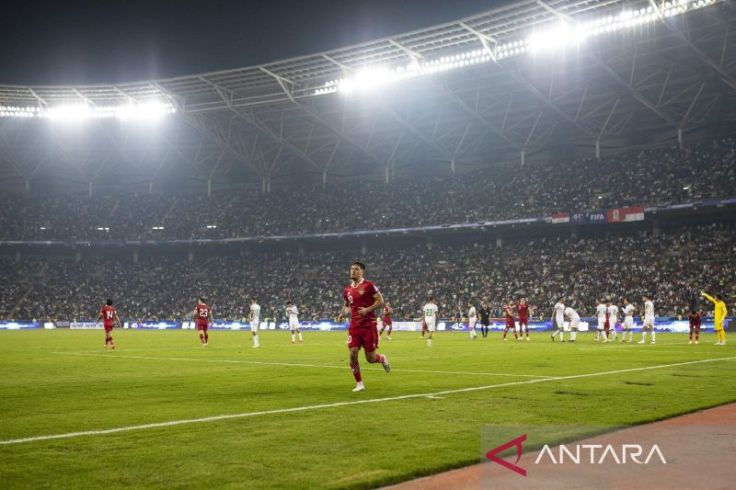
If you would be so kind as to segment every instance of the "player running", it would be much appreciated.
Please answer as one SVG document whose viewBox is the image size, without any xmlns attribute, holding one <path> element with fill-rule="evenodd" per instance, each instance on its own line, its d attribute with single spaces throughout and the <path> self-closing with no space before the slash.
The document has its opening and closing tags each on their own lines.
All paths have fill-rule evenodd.
<svg viewBox="0 0 736 490">
<path fill-rule="evenodd" d="M 379 339 L 376 323 L 375 310 L 381 307 L 384 303 L 382 295 L 372 282 L 364 279 L 365 264 L 356 261 L 351 265 L 350 272 L 351 284 L 345 287 L 343 293 L 344 305 L 339 320 L 350 312 L 351 318 L 349 327 L 347 344 L 350 351 L 350 366 L 356 382 L 356 387 L 351 391 L 358 392 L 365 389 L 360 370 L 358 356 L 361 346 L 364 350 L 366 359 L 370 363 L 381 363 L 387 374 L 391 369 L 387 356 L 376 353 Z"/>
<path fill-rule="evenodd" d="M 303 342 L 303 338 L 300 330 L 300 326 L 298 318 L 298 310 L 296 306 L 290 301 L 287 302 L 286 312 L 291 333 L 291 344 L 295 343 L 297 335 L 301 344 Z"/>
<path fill-rule="evenodd" d="M 513 330 L 515 338 L 517 340 L 519 339 L 518 334 L 515 328 L 514 310 L 514 306 L 513 302 L 508 302 L 504 307 L 505 326 L 502 339 L 506 342 L 508 330 Z"/>
<path fill-rule="evenodd" d="M 714 297 L 705 292 L 701 292 L 701 295 L 714 304 L 715 308 L 714 315 L 714 326 L 717 337 L 717 341 L 715 345 L 723 346 L 726 345 L 726 337 L 724 327 L 724 321 L 728 312 L 725 302 L 722 295 L 718 294 Z"/>
<path fill-rule="evenodd" d="M 623 329 L 622 338 L 620 342 L 624 343 L 627 342 L 627 335 L 628 337 L 628 342 L 633 343 L 633 333 L 634 321 L 633 316 L 637 308 L 625 297 L 623 300 L 624 306 L 623 310 L 624 316 Z"/>
<path fill-rule="evenodd" d="M 571 307 L 566 307 L 564 311 L 564 315 L 568 318 L 569 323 L 571 332 L 570 333 L 570 342 L 576 342 L 576 338 L 579 326 L 580 321 L 580 317 L 578 313 Z"/>
<path fill-rule="evenodd" d="M 647 331 L 651 332 L 651 344 L 656 344 L 656 333 L 654 327 L 655 316 L 654 305 L 650 298 L 646 295 L 641 298 L 644 303 L 644 317 L 642 327 L 642 339 L 637 343 L 645 345 L 646 341 Z"/>
<path fill-rule="evenodd" d="M 552 325 L 554 330 L 551 335 L 551 339 L 554 343 L 555 337 L 559 332 L 560 340 L 564 343 L 564 314 L 565 310 L 564 297 L 560 297 L 557 302 L 554 306 L 552 318 Z"/>
<path fill-rule="evenodd" d="M 607 301 L 607 305 L 608 320 L 610 332 L 608 339 L 615 342 L 617 338 L 616 326 L 618 321 L 619 309 L 617 305 L 613 304 L 613 303 L 610 299 Z"/>
<path fill-rule="evenodd" d="M 491 312 L 489 307 L 487 303 L 483 301 L 479 312 L 480 316 L 481 330 L 483 338 L 487 338 L 489 329 Z"/>
<path fill-rule="evenodd" d="M 195 320 L 197 331 L 198 329 L 201 344 L 204 348 L 208 346 L 208 330 L 213 318 L 212 309 L 206 303 L 205 298 L 200 297 L 194 310 L 193 311 L 193 316 Z"/>
<path fill-rule="evenodd" d="M 475 306 L 471 302 L 467 305 L 469 306 L 468 314 L 469 336 L 471 340 L 477 338 L 476 324 L 477 320 L 477 314 Z"/>
<path fill-rule="evenodd" d="M 120 320 L 114 307 L 112 299 L 107 299 L 106 304 L 102 306 L 99 312 L 98 319 L 103 321 L 103 325 L 105 332 L 105 350 L 109 346 L 113 351 L 115 348 L 114 341 L 111 333 L 115 325 L 120 326 Z"/>
<path fill-rule="evenodd" d="M 597 324 L 597 331 L 595 339 L 596 343 L 601 340 L 604 342 L 608 342 L 607 330 L 606 325 L 607 309 L 606 305 L 603 301 L 599 299 L 596 308 Z"/>
<path fill-rule="evenodd" d="M 699 336 L 701 324 L 701 315 L 699 311 L 695 310 L 691 310 L 688 315 L 689 325 L 689 344 L 699 344 Z"/>
<path fill-rule="evenodd" d="M 517 309 L 519 317 L 520 338 L 525 337 L 526 341 L 530 340 L 529 336 L 528 325 L 530 312 L 530 308 L 527 302 L 526 298 L 521 298 L 517 306 Z"/>
<path fill-rule="evenodd" d="M 379 334 L 379 338 L 381 336 L 386 328 L 388 328 L 387 336 L 387 340 L 391 340 L 392 326 L 392 317 L 393 311 L 390 305 L 390 303 L 386 302 L 383 309 L 382 324 L 381 330 Z"/>
<path fill-rule="evenodd" d="M 257 304 L 257 300 L 254 298 L 252 298 L 250 308 L 250 325 L 252 336 L 253 348 L 260 348 L 258 333 L 260 325 L 260 319 L 261 307 Z"/>
<path fill-rule="evenodd" d="M 423 306 L 424 321 L 426 325 L 429 335 L 427 343 L 428 347 L 432 347 L 433 334 L 436 328 L 436 321 L 438 309 L 437 305 L 434 302 L 434 298 L 430 295 L 428 302 Z"/>
</svg>

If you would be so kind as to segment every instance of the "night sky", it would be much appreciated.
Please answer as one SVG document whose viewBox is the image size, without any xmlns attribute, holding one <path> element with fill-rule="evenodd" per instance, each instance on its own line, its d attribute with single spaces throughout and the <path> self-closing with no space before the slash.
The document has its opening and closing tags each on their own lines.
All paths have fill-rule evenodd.
<svg viewBox="0 0 736 490">
<path fill-rule="evenodd" d="M 53 84 L 118 83 L 146 79 L 171 77 L 258 64 L 335 48 L 429 26 L 482 12 L 499 4 L 499 0 L 400 0 L 366 1 L 345 0 L 259 1 L 124 1 L 102 0 L 83 2 L 57 1 L 4 1 L 0 29 L 0 84 L 42 85 Z"/>
</svg>

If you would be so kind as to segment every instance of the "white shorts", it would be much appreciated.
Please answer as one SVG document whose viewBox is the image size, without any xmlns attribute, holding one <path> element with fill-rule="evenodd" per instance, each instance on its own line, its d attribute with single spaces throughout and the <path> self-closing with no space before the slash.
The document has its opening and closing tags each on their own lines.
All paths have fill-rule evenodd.
<svg viewBox="0 0 736 490">
<path fill-rule="evenodd" d="M 556 327 L 556 328 L 561 329 L 565 328 L 564 327 L 564 318 L 559 316 L 557 317 L 555 317 Z"/>
<path fill-rule="evenodd" d="M 643 322 L 643 327 L 649 327 L 653 328 L 654 326 L 654 317 L 649 316 L 645 316 Z"/>
<path fill-rule="evenodd" d="M 260 323 L 260 321 L 251 321 L 250 323 L 250 327 L 252 332 L 257 333 L 259 329 Z"/>
<path fill-rule="evenodd" d="M 426 325 L 429 332 L 434 332 L 435 330 L 435 321 L 429 321 L 425 320 Z"/>
<path fill-rule="evenodd" d="M 469 322 L 469 327 L 470 329 L 474 329 L 477 321 L 476 319 L 470 319 Z"/>
<path fill-rule="evenodd" d="M 618 322 L 618 318 L 616 317 L 613 317 L 609 318 L 609 326 L 611 330 L 614 330 Z"/>
<path fill-rule="evenodd" d="M 623 328 L 626 330 L 630 330 L 633 328 L 634 324 L 634 322 L 633 317 L 625 317 L 624 322 Z"/>
<path fill-rule="evenodd" d="M 598 324 L 597 329 L 600 330 L 604 330 L 605 328 L 605 319 L 603 318 L 598 318 Z"/>
<path fill-rule="evenodd" d="M 570 321 L 570 329 L 577 330 L 579 327 L 580 320 L 579 319 L 575 319 Z"/>
<path fill-rule="evenodd" d="M 289 322 L 289 326 L 290 330 L 295 330 L 300 328 L 298 320 L 290 320 Z"/>
</svg>

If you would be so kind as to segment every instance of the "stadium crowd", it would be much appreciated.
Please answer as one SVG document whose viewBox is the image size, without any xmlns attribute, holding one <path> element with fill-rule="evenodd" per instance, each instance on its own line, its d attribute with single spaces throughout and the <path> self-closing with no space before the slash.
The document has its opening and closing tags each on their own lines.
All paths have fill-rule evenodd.
<svg viewBox="0 0 736 490">
<path fill-rule="evenodd" d="M 223 192 L 209 197 L 205 194 L 100 195 L 92 197 L 64 196 L 28 197 L 0 193 L 0 240 L 62 240 L 75 239 L 86 240 L 222 238 L 330 232 L 473 222 L 487 220 L 548 216 L 556 212 L 580 212 L 633 205 L 660 205 L 675 202 L 691 202 L 703 199 L 736 196 L 736 140 L 730 138 L 696 145 L 683 149 L 655 149 L 632 152 L 601 159 L 582 159 L 560 164 L 530 163 L 521 168 L 517 163 L 446 177 L 398 178 L 387 185 L 375 182 L 356 182 L 349 185 L 279 188 L 268 194 Z M 356 206 L 355 196 L 360 196 L 361 206 Z"/>
<path fill-rule="evenodd" d="M 79 258 L 4 257 L 0 261 L 1 272 L 7 279 L 0 293 L 4 318 L 68 320 L 94 319 L 97 309 L 108 296 L 114 299 L 122 317 L 129 320 L 186 319 L 199 295 L 204 295 L 213 306 L 215 318 L 241 319 L 246 316 L 250 297 L 258 298 L 266 318 L 283 319 L 286 301 L 296 302 L 302 320 L 332 319 L 337 314 L 351 261 L 359 258 L 368 264 L 367 277 L 376 282 L 394 309 L 396 319 L 416 318 L 429 295 L 435 296 L 442 318 L 457 318 L 467 310 L 468 303 L 486 301 L 498 314 L 502 304 L 525 295 L 535 308 L 534 316 L 548 317 L 557 298 L 565 294 L 583 315 L 593 315 L 596 299 L 609 296 L 620 302 L 625 295 L 638 304 L 644 292 L 653 295 L 658 315 L 680 315 L 688 305 L 689 292 L 705 289 L 726 295 L 730 306 L 736 296 L 736 226 L 717 224 L 668 230 L 656 235 L 648 231 L 583 238 L 558 237 L 506 242 L 499 248 L 494 242 L 464 244 L 421 244 L 398 248 L 385 244 L 362 255 L 355 251 L 273 252 L 195 255 L 193 261 L 162 251 L 133 261 L 130 255 L 118 256 L 83 255 Z"/>
</svg>

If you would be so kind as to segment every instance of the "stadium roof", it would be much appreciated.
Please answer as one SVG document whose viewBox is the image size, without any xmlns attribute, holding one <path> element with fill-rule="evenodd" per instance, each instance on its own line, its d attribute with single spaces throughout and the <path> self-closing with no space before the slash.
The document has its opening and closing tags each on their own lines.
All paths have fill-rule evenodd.
<svg viewBox="0 0 736 490">
<path fill-rule="evenodd" d="M 0 106 L 48 108 L 77 102 L 100 107 L 165 100 L 177 109 L 170 122 L 154 131 L 124 131 L 101 122 L 83 138 L 43 121 L 0 118 L 0 178 L 29 180 L 54 169 L 51 159 L 67 160 L 81 181 L 95 182 L 112 167 L 141 180 L 156 180 L 172 162 L 185 162 L 194 179 L 224 181 L 245 172 L 265 181 L 281 176 L 308 173 L 332 175 L 359 168 L 367 175 L 389 175 L 406 165 L 429 161 L 474 165 L 518 158 L 523 150 L 528 158 L 562 142 L 572 145 L 615 147 L 675 138 L 678 130 L 686 133 L 734 119 L 736 83 L 736 37 L 732 32 L 736 19 L 732 2 L 708 0 L 670 2 L 605 0 L 523 0 L 457 21 L 357 45 L 261 65 L 174 78 L 120 84 L 76 86 L 0 86 Z M 617 18 L 624 12 L 648 10 L 657 13 L 656 20 L 627 29 L 605 31 L 577 46 L 535 54 L 506 48 L 562 23 L 581 24 Z M 457 64 L 457 68 L 380 87 L 368 94 L 329 93 L 330 83 L 378 66 L 396 68 L 482 53 L 491 53 L 485 62 Z M 692 8 L 678 16 L 664 15 L 681 4 Z"/>
</svg>

